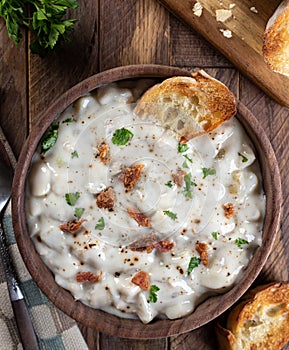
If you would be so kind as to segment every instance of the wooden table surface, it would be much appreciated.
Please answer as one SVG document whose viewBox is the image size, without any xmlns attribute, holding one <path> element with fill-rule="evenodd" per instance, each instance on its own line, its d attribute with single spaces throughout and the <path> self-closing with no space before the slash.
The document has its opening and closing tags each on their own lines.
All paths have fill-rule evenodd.
<svg viewBox="0 0 289 350">
<path fill-rule="evenodd" d="M 53 55 L 43 59 L 29 53 L 29 35 L 24 33 L 23 39 L 18 48 L 8 39 L 4 23 L 0 19 L 0 123 L 14 152 L 18 156 L 27 136 L 47 106 L 66 90 L 90 75 L 117 66 L 142 63 L 154 63 L 181 67 L 192 71 L 200 67 L 226 84 L 234 93 L 255 115 L 262 125 L 273 145 L 279 164 L 281 174 L 284 200 L 281 227 L 274 249 L 257 281 L 259 283 L 276 280 L 288 280 L 289 262 L 289 234 L 288 230 L 289 220 L 289 172 L 287 167 L 289 163 L 289 111 L 270 98 L 246 78 L 233 65 L 202 38 L 168 12 L 157 0 L 88 0 L 79 2 L 80 6 L 72 15 L 79 19 L 71 36 L 71 42 Z M 206 349 L 217 350 L 212 322 L 199 329 L 186 334 L 170 338 L 141 341 L 114 337 L 80 326 L 90 349 L 118 349 L 183 350 Z"/>
</svg>

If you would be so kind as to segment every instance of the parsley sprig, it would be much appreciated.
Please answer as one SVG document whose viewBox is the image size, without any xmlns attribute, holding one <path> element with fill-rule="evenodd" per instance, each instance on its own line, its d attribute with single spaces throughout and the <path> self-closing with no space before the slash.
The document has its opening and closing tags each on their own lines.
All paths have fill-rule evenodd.
<svg viewBox="0 0 289 350">
<path fill-rule="evenodd" d="M 53 122 L 49 128 L 45 133 L 41 140 L 41 154 L 44 155 L 54 146 L 57 140 L 58 136 L 58 134 L 59 122 Z"/>
<path fill-rule="evenodd" d="M 105 227 L 105 222 L 103 217 L 101 217 L 98 221 L 96 225 L 95 224 L 95 229 L 98 230 L 103 230 Z"/>
<path fill-rule="evenodd" d="M 163 213 L 173 220 L 176 220 L 177 218 L 177 214 L 168 210 L 164 210 Z"/>
<path fill-rule="evenodd" d="M 206 177 L 210 175 L 214 175 L 216 174 L 216 170 L 213 168 L 209 168 L 203 167 L 205 168 L 202 168 L 203 175 L 203 179 L 207 178 Z"/>
<path fill-rule="evenodd" d="M 125 145 L 133 138 L 134 134 L 131 131 L 125 128 L 116 129 L 112 137 L 112 143 L 121 146 Z"/>
<path fill-rule="evenodd" d="M 189 173 L 184 176 L 185 186 L 182 192 L 186 198 L 188 198 L 192 199 L 192 186 L 197 186 L 197 184 L 191 180 L 191 173 Z"/>
<path fill-rule="evenodd" d="M 249 244 L 250 243 L 246 240 L 242 238 L 237 238 L 234 243 L 236 244 L 238 248 L 243 249 L 243 245 L 245 244 Z"/>
<path fill-rule="evenodd" d="M 157 292 L 160 290 L 158 286 L 154 285 L 152 285 L 150 289 L 148 298 L 148 302 L 152 303 L 156 303 L 157 301 Z"/>
<path fill-rule="evenodd" d="M 67 32 L 72 31 L 76 19 L 64 19 L 67 9 L 76 9 L 78 6 L 77 0 L 0 0 L 0 16 L 4 19 L 9 37 L 13 40 L 16 46 L 18 45 L 22 38 L 21 29 L 26 27 L 32 32 L 34 39 L 30 45 L 31 52 L 44 56 L 55 48 L 68 40 Z M 29 16 L 29 11 L 33 15 Z"/>
<path fill-rule="evenodd" d="M 74 192 L 76 193 L 66 193 L 65 196 L 66 201 L 68 205 L 73 206 L 75 205 L 77 201 L 80 197 L 80 193 L 78 192 Z"/>
<path fill-rule="evenodd" d="M 192 257 L 190 260 L 187 271 L 188 274 L 190 274 L 193 270 L 194 269 L 199 266 L 200 262 L 201 264 L 201 259 L 197 257 Z"/>
</svg>

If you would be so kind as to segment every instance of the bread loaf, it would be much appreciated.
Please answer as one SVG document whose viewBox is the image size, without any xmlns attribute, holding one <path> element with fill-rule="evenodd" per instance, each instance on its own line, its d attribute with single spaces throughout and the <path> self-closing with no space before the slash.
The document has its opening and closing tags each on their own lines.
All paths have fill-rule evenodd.
<svg viewBox="0 0 289 350">
<path fill-rule="evenodd" d="M 196 136 L 210 132 L 227 120 L 236 114 L 236 104 L 234 96 L 225 85 L 210 76 L 202 70 L 195 73 L 190 77 L 180 76 L 166 79 L 161 83 L 155 85 L 145 92 L 138 102 L 134 113 L 147 117 L 151 116 L 157 119 L 162 126 L 172 130 L 178 134 L 181 140 L 185 142 Z"/>
<path fill-rule="evenodd" d="M 289 340 L 289 282 L 273 283 L 263 286 L 258 287 L 246 293 L 243 299 L 229 314 L 225 327 L 218 325 L 216 330 L 219 342 L 219 350 L 280 350 Z"/>
<path fill-rule="evenodd" d="M 289 0 L 284 0 L 286 1 L 282 1 L 272 16 L 267 23 L 266 29 L 264 34 L 263 47 L 263 55 L 266 63 L 273 71 L 289 76 Z"/>
</svg>

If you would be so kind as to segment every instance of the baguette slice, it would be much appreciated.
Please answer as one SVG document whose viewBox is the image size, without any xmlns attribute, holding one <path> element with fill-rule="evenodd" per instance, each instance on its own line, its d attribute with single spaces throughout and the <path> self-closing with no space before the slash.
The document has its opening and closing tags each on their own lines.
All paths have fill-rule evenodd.
<svg viewBox="0 0 289 350">
<path fill-rule="evenodd" d="M 280 350 L 289 340 L 289 282 L 283 282 L 281 283 L 273 283 L 255 288 L 245 294 L 243 301 L 238 304 L 229 314 L 225 329 L 218 324 L 216 329 L 220 347 L 219 350 Z"/>
<path fill-rule="evenodd" d="M 284 75 L 289 76 L 289 0 L 285 0 L 279 5 L 272 16 L 267 23 L 266 28 L 264 35 L 263 42 L 263 56 L 265 61 L 269 67 L 274 71 Z"/>
<path fill-rule="evenodd" d="M 169 78 L 160 83 L 155 85 L 146 91 L 139 100 L 135 109 L 136 114 L 146 117 L 152 117 L 157 119 L 163 127 L 170 129 L 178 134 L 181 141 L 186 142 L 192 138 L 212 131 L 224 122 L 232 117 L 236 114 L 236 102 L 233 93 L 222 83 L 201 70 L 193 74 L 192 77 L 180 76 Z"/>
</svg>

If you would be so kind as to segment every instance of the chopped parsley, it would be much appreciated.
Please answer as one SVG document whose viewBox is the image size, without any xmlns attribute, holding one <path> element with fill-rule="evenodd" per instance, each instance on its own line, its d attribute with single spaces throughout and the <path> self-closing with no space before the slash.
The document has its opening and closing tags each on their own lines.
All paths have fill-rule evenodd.
<svg viewBox="0 0 289 350">
<path fill-rule="evenodd" d="M 195 182 L 191 181 L 191 173 L 189 173 L 184 176 L 185 186 L 184 190 L 182 192 L 186 198 L 192 198 L 192 192 L 191 187 L 193 186 L 197 186 L 197 184 Z"/>
<path fill-rule="evenodd" d="M 165 184 L 165 185 L 171 188 L 173 187 L 173 184 L 171 180 L 169 181 Z"/>
<path fill-rule="evenodd" d="M 188 169 L 189 167 L 186 161 L 184 161 L 182 165 L 182 167 Z"/>
<path fill-rule="evenodd" d="M 177 214 L 172 212 L 168 210 L 164 210 L 163 213 L 173 220 L 176 220 L 177 218 Z"/>
<path fill-rule="evenodd" d="M 131 140 L 134 135 L 130 130 L 123 128 L 115 130 L 115 131 L 112 137 L 112 141 L 114 145 L 115 144 L 121 146 L 125 145 Z"/>
<path fill-rule="evenodd" d="M 152 303 L 156 303 L 157 301 L 157 292 L 160 290 L 158 286 L 154 285 L 152 285 L 150 289 L 148 298 L 148 302 Z"/>
<path fill-rule="evenodd" d="M 186 152 L 189 148 L 187 144 L 185 142 L 184 144 L 178 143 L 178 153 L 182 153 Z"/>
<path fill-rule="evenodd" d="M 204 179 L 209 175 L 214 175 L 216 174 L 216 170 L 213 168 L 202 168 L 203 175 L 203 179 Z"/>
<path fill-rule="evenodd" d="M 238 155 L 242 158 L 242 161 L 243 163 L 248 161 L 248 158 L 244 155 L 239 152 L 238 151 Z"/>
<path fill-rule="evenodd" d="M 217 234 L 219 233 L 215 232 L 212 232 L 211 235 L 216 241 L 218 239 Z"/>
<path fill-rule="evenodd" d="M 250 243 L 246 240 L 241 238 L 237 238 L 234 243 L 236 244 L 238 248 L 242 249 L 244 244 L 248 244 Z"/>
<path fill-rule="evenodd" d="M 80 197 L 80 193 L 78 192 L 74 192 L 76 193 L 66 193 L 65 196 L 66 201 L 68 205 L 73 206 L 75 205 L 77 201 Z"/>
<path fill-rule="evenodd" d="M 95 224 L 95 229 L 99 230 L 103 230 L 105 228 L 105 224 L 104 219 L 102 216 L 98 221 L 96 225 Z"/>
<path fill-rule="evenodd" d="M 188 155 L 184 154 L 183 157 L 185 157 L 190 163 L 194 162 L 192 160 Z"/>
<path fill-rule="evenodd" d="M 200 262 L 201 264 L 201 259 L 197 257 L 192 257 L 190 260 L 188 267 L 187 272 L 189 275 L 192 271 L 192 270 L 199 266 Z"/>
<path fill-rule="evenodd" d="M 56 142 L 58 137 L 58 133 L 59 123 L 57 122 L 53 122 L 50 127 L 45 133 L 41 140 L 41 154 L 44 155 L 54 146 Z"/>
<path fill-rule="evenodd" d="M 75 208 L 74 215 L 79 221 L 82 216 L 85 210 L 84 208 Z"/>
<path fill-rule="evenodd" d="M 62 121 L 62 123 L 71 123 L 75 121 L 71 116 L 70 118 L 68 118 Z"/>
<path fill-rule="evenodd" d="M 71 155 L 72 158 L 78 158 L 79 156 L 77 151 L 76 150 L 72 152 Z"/>
</svg>

